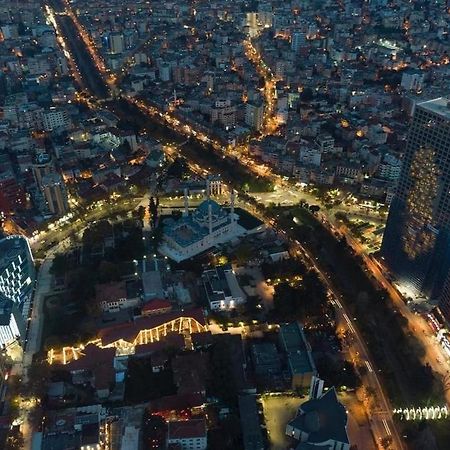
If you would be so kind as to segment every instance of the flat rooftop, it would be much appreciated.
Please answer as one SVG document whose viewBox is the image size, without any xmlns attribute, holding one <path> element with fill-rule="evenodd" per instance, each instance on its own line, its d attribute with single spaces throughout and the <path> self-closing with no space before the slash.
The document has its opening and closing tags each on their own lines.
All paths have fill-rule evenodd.
<svg viewBox="0 0 450 450">
<path fill-rule="evenodd" d="M 450 120 L 450 97 L 441 97 L 434 99 L 418 103 L 417 107 L 418 106 L 433 113 L 441 116 L 449 120 Z"/>
<path fill-rule="evenodd" d="M 243 434 L 244 450 L 260 450 L 264 449 L 264 441 L 262 436 L 258 414 L 258 408 L 255 395 L 241 395 L 239 398 L 239 407 L 240 417 Z"/>
<path fill-rule="evenodd" d="M 315 372 L 315 365 L 310 353 L 306 339 L 304 335 L 302 327 L 296 322 L 288 324 L 282 324 L 280 328 L 279 337 L 288 357 L 288 363 L 292 373 L 304 373 Z"/>
<path fill-rule="evenodd" d="M 27 244 L 26 239 L 21 236 L 12 235 L 0 240 L 0 270 L 4 270 L 10 263 L 16 259 L 19 254 L 23 257 L 25 252 L 27 251 Z"/>
</svg>

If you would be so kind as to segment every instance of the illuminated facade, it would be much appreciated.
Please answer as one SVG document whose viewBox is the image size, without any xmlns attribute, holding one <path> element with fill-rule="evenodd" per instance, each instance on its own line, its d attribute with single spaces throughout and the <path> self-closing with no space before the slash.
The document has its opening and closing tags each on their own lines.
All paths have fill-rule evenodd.
<svg viewBox="0 0 450 450">
<path fill-rule="evenodd" d="M 203 312 L 198 309 L 193 309 L 181 316 L 179 312 L 163 314 L 150 317 L 142 317 L 137 319 L 133 322 L 115 326 L 101 330 L 97 338 L 86 343 L 77 346 L 63 347 L 60 349 L 49 349 L 47 356 L 49 364 L 67 364 L 82 357 L 84 350 L 88 345 L 92 344 L 102 349 L 115 348 L 116 356 L 126 356 L 133 355 L 139 346 L 157 343 L 161 340 L 172 334 L 178 334 L 184 336 L 189 336 L 193 333 L 201 333 L 207 331 L 208 328 L 205 322 Z"/>
<path fill-rule="evenodd" d="M 439 308 L 441 312 L 447 321 L 450 323 L 450 272 L 444 284 L 444 286 L 442 292 L 439 299 Z M 449 353 L 450 353 L 450 348 L 446 345 L 444 345 L 444 349 Z"/>
<path fill-rule="evenodd" d="M 402 170 L 396 194 L 391 206 L 381 251 L 387 264 L 403 287 L 413 294 L 435 298 L 439 295 L 450 268 L 450 99 L 440 98 L 418 103 L 409 132 Z"/>
<path fill-rule="evenodd" d="M 239 225 L 234 211 L 235 195 L 234 191 L 231 192 L 230 199 L 230 212 L 228 212 L 216 202 L 210 198 L 212 186 L 209 180 L 206 186 L 207 199 L 202 202 L 192 213 L 189 212 L 188 205 L 187 189 L 185 189 L 183 216 L 177 220 L 169 219 L 163 222 L 163 242 L 159 249 L 161 253 L 178 262 L 188 259 L 204 252 L 217 245 L 225 243 L 246 233 L 245 229 Z"/>
<path fill-rule="evenodd" d="M 0 240 L 0 346 L 8 344 L 17 338 L 21 339 L 25 336 L 26 322 L 29 312 L 35 277 L 35 272 L 34 263 L 29 245 L 27 239 L 21 236 L 10 236 Z"/>
</svg>

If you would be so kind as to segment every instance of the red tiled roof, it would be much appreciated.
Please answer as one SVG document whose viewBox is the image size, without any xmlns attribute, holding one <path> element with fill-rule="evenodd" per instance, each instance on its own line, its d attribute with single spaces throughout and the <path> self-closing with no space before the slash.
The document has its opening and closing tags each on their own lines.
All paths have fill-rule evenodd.
<svg viewBox="0 0 450 450">
<path fill-rule="evenodd" d="M 100 303 L 104 301 L 108 302 L 117 301 L 127 296 L 126 285 L 125 281 L 118 282 L 113 282 L 101 284 L 97 284 L 95 287 L 95 298 L 98 303 Z"/>
<path fill-rule="evenodd" d="M 154 299 L 147 303 L 142 307 L 142 311 L 155 311 L 172 307 L 172 305 L 169 301 L 161 299 Z"/>
<path fill-rule="evenodd" d="M 103 345 L 106 345 L 122 339 L 128 342 L 133 342 L 141 330 L 154 328 L 181 317 L 190 317 L 196 319 L 200 324 L 204 325 L 206 324 L 203 312 L 201 308 L 195 308 L 183 312 L 179 311 L 163 314 L 137 318 L 135 321 L 109 327 L 100 330 L 99 335 Z"/>
<path fill-rule="evenodd" d="M 206 425 L 204 418 L 199 419 L 194 419 L 183 421 L 175 421 L 169 422 L 168 427 L 168 440 L 177 439 L 182 439 L 197 438 L 206 437 L 207 430 Z"/>
<path fill-rule="evenodd" d="M 174 395 L 163 397 L 155 401 L 151 402 L 150 408 L 151 412 L 155 413 L 160 412 L 160 413 L 170 411 L 180 411 L 198 407 L 202 406 L 204 403 L 204 395 L 196 393 L 198 394 L 195 394 Z"/>
<path fill-rule="evenodd" d="M 66 365 L 61 365 L 61 369 L 71 371 L 87 370 L 91 371 L 94 376 L 94 381 L 96 389 L 104 389 L 109 387 L 114 380 L 115 374 L 114 366 L 115 348 L 107 348 L 103 349 L 93 344 L 89 344 L 83 351 L 83 356 L 76 360 L 73 360 Z"/>
</svg>

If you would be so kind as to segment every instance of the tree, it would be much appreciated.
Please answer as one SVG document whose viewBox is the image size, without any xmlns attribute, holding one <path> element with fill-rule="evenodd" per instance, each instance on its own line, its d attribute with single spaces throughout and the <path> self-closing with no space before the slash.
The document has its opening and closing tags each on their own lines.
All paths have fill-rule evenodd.
<svg viewBox="0 0 450 450">
<path fill-rule="evenodd" d="M 139 260 L 143 257 L 145 250 L 144 242 L 142 238 L 142 230 L 136 227 L 129 230 L 126 238 L 119 240 L 119 241 L 116 247 L 116 255 L 119 260 L 123 261 L 132 260 L 134 259 Z"/>
<path fill-rule="evenodd" d="M 282 282 L 275 287 L 274 300 L 274 304 L 275 312 L 284 320 L 299 320 L 303 322 L 328 321 L 326 314 L 329 308 L 326 290 L 315 271 L 310 270 L 303 275 L 300 285 L 295 287 L 287 282 Z"/>
<path fill-rule="evenodd" d="M 152 247 L 154 252 L 156 253 L 160 244 L 161 244 L 163 237 L 163 227 L 160 223 L 160 225 L 153 229 L 151 240 Z"/>
<path fill-rule="evenodd" d="M 361 384 L 361 381 L 356 372 L 351 362 L 344 360 L 335 360 L 332 356 L 325 355 L 317 360 L 317 369 L 321 376 L 330 384 L 338 388 L 343 387 L 354 389 L 358 388 Z"/>
<path fill-rule="evenodd" d="M 349 220 L 347 214 L 341 211 L 337 211 L 335 214 L 335 218 L 345 223 L 345 224 L 349 223 Z"/>
<path fill-rule="evenodd" d="M 149 204 L 149 208 L 150 220 L 153 227 L 156 225 L 158 217 L 158 208 L 159 200 L 154 198 L 153 195 L 150 199 Z"/>
<path fill-rule="evenodd" d="M 146 211 L 144 206 L 140 206 L 135 210 L 133 212 L 133 216 L 140 220 L 142 222 L 144 219 Z"/>
<path fill-rule="evenodd" d="M 69 286 L 71 290 L 71 299 L 83 307 L 92 299 L 95 293 L 95 289 L 94 288 L 96 280 L 95 273 L 87 268 L 80 268 L 70 273 L 70 277 Z"/>
<path fill-rule="evenodd" d="M 186 160 L 183 158 L 176 158 L 172 164 L 169 167 L 167 171 L 167 176 L 176 178 L 181 180 L 182 179 L 186 177 L 189 172 L 189 169 Z"/>
<path fill-rule="evenodd" d="M 103 260 L 100 263 L 98 270 L 98 279 L 101 283 L 105 283 L 114 281 L 118 281 L 120 278 L 120 271 L 118 266 L 114 263 Z"/>
<path fill-rule="evenodd" d="M 67 271 L 68 267 L 67 257 L 65 254 L 57 253 L 54 258 L 50 272 L 57 277 L 61 277 L 64 276 Z"/>
<path fill-rule="evenodd" d="M 306 87 L 300 95 L 301 100 L 304 102 L 309 102 L 313 100 L 313 91 L 310 87 Z"/>
<path fill-rule="evenodd" d="M 5 450 L 22 450 L 24 447 L 24 438 L 22 433 L 20 432 L 19 427 L 13 427 L 13 428 L 9 433 L 6 442 Z"/>
<path fill-rule="evenodd" d="M 280 283 L 275 287 L 274 298 L 273 296 L 274 306 L 275 310 L 283 320 L 291 320 L 295 315 L 297 311 L 296 298 L 297 290 L 289 285 L 288 283 Z"/>
<path fill-rule="evenodd" d="M 243 243 L 239 245 L 235 251 L 235 256 L 237 264 L 240 265 L 245 264 L 254 254 L 252 247 L 248 244 L 247 243 Z"/>
</svg>

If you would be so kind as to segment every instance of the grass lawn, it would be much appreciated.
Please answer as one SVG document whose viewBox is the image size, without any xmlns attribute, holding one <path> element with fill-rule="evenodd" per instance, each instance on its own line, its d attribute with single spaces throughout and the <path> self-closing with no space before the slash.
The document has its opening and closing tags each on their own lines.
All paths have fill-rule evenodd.
<svg viewBox="0 0 450 450">
<path fill-rule="evenodd" d="M 312 215 L 311 213 L 303 208 L 299 207 L 298 207 L 291 210 L 293 216 L 297 218 L 302 224 L 310 227 L 315 228 L 317 225 L 316 219 Z"/>
<path fill-rule="evenodd" d="M 251 230 L 263 224 L 263 222 L 258 219 L 248 212 L 241 208 L 235 208 L 235 211 L 239 216 L 238 224 L 245 228 L 247 230 Z"/>
</svg>

